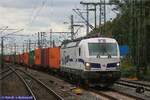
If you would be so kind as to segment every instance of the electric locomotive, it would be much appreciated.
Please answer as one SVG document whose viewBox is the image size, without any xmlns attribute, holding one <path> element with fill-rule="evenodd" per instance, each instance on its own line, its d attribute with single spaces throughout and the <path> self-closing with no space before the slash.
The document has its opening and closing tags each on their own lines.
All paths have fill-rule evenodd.
<svg viewBox="0 0 150 100">
<path fill-rule="evenodd" d="M 63 72 L 65 73 L 63 74 L 71 79 L 76 80 L 81 82 L 81 81 L 87 84 L 92 85 L 97 85 L 103 87 L 107 87 L 111 85 L 117 80 L 120 78 L 120 55 L 119 48 L 118 44 L 116 40 L 111 38 L 89 38 L 85 39 L 77 40 L 67 42 L 62 44 L 61 49 L 61 65 L 60 69 L 62 73 Z"/>
</svg>

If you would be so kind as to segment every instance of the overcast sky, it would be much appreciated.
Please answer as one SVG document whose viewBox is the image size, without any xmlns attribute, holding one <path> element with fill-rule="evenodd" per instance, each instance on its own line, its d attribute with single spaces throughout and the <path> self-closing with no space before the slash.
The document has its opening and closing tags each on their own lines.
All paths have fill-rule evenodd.
<svg viewBox="0 0 150 100">
<path fill-rule="evenodd" d="M 50 27 L 51 28 L 56 31 L 64 31 L 68 30 L 67 25 L 64 25 L 63 22 L 69 22 L 70 15 L 73 14 L 75 15 L 72 10 L 74 8 L 84 8 L 80 3 L 81 0 L 5 0 L 0 0 L 0 28 L 5 26 L 9 26 L 9 28 L 15 28 L 24 29 L 23 33 L 34 33 L 40 31 L 49 31 Z M 98 0 L 82 0 L 83 1 L 100 1 Z M 95 19 L 93 18 L 91 18 L 91 21 Z M 115 15 L 113 15 L 108 16 L 111 17 Z M 80 20 L 80 18 L 77 18 L 77 20 Z M 110 14 L 109 12 L 108 14 Z"/>
<path fill-rule="evenodd" d="M 4 28 L 6 26 L 10 27 L 8 28 L 19 29 L 25 29 L 22 31 L 18 33 L 27 34 L 33 34 L 42 31 L 50 31 L 50 29 L 53 29 L 53 31 L 70 31 L 68 25 L 69 27 L 70 22 L 70 16 L 72 13 L 75 17 L 75 21 L 81 21 L 81 18 L 80 18 L 74 13 L 72 9 L 75 8 L 79 8 L 83 9 L 86 7 L 83 7 L 80 3 L 80 1 L 87 1 L 87 2 L 91 1 L 96 2 L 100 0 L 0 0 L 0 28 Z M 108 20 L 115 17 L 115 14 L 110 11 L 111 7 L 106 7 L 108 8 L 107 13 L 107 20 Z M 79 31 L 80 33 L 80 35 L 85 35 L 85 26 L 83 29 Z M 94 18 L 91 13 L 90 16 L 90 22 L 92 23 L 94 22 Z M 11 31 L 5 31 L 4 33 L 8 32 L 9 33 L 13 32 Z M 69 24 L 63 24 L 64 22 L 68 22 Z M 1 34 L 0 34 L 1 36 L 3 35 Z M 109 0 L 105 0 L 107 1 Z"/>
</svg>

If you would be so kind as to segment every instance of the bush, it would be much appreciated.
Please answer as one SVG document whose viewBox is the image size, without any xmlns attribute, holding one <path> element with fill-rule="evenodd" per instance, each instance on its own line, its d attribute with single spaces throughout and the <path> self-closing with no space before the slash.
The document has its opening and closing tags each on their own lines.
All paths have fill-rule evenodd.
<svg viewBox="0 0 150 100">
<path fill-rule="evenodd" d="M 136 77 L 136 68 L 132 62 L 132 58 L 131 60 L 129 57 L 125 57 L 121 59 L 121 73 L 122 77 Z"/>
<path fill-rule="evenodd" d="M 147 81 L 150 81 L 150 64 L 147 69 L 147 73 L 144 75 L 143 73 L 143 79 Z"/>
</svg>

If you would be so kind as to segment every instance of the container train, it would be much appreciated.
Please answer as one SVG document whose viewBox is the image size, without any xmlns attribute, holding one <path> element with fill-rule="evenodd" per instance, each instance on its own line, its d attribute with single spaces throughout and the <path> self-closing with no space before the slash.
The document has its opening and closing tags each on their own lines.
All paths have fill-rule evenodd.
<svg viewBox="0 0 150 100">
<path fill-rule="evenodd" d="M 51 69 L 49 70 L 55 71 L 63 77 L 64 77 L 70 80 L 75 80 L 78 82 L 82 82 L 86 84 L 98 85 L 99 86 L 103 87 L 107 87 L 111 85 L 117 80 L 120 78 L 120 55 L 119 48 L 118 44 L 116 40 L 111 38 L 88 38 L 84 39 L 79 39 L 62 43 L 61 47 L 45 48 L 38 48 L 32 51 L 23 53 L 24 54 L 19 54 L 15 56 L 13 55 L 9 55 L 5 56 L 5 61 L 9 62 L 13 62 L 18 64 L 22 64 L 31 67 L 33 67 L 45 69 Z"/>
</svg>

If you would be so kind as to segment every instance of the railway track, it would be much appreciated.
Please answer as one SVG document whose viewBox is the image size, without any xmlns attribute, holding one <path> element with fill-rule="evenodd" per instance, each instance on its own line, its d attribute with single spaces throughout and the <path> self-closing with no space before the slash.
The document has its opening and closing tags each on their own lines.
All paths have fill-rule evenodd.
<svg viewBox="0 0 150 100">
<path fill-rule="evenodd" d="M 9 68 L 6 69 L 0 72 L 0 74 L 2 74 L 8 71 L 9 70 L 11 69 Z"/>
<path fill-rule="evenodd" d="M 48 100 L 46 99 L 51 100 L 64 100 L 63 98 L 56 93 L 42 82 L 31 75 L 22 70 L 18 69 L 15 69 L 10 66 L 9 67 L 10 69 L 17 74 L 18 78 L 19 76 L 20 78 L 24 83 L 26 87 L 30 93 L 34 100 Z"/>
<path fill-rule="evenodd" d="M 14 79 L 12 80 L 15 81 L 14 78 L 15 77 L 17 77 L 17 79 L 21 80 L 21 85 L 23 82 L 23 87 L 25 84 L 25 91 L 21 92 L 21 94 L 19 94 L 20 95 L 24 94 L 22 95 L 27 96 L 32 96 L 30 97 L 36 100 L 36 97 L 35 99 L 34 95 L 24 80 L 16 71 L 16 70 L 9 67 L 8 68 L 3 70 L 3 71 L 0 72 L 1 75 L 0 80 L 3 80 L 3 82 L 5 78 L 8 78 L 10 77 Z M 17 92 L 15 92 L 17 88 L 16 88 L 14 92 L 13 90 L 12 87 L 9 87 L 10 85 L 6 85 L 10 88 L 8 90 L 7 92 L 5 90 L 6 94 L 9 94 L 10 96 L 13 95 L 16 95 L 16 97 L 14 96 L 13 96 L 15 100 L 16 99 L 18 98 L 18 97 L 16 93 Z M 6 79 L 7 81 L 8 82 L 9 82 L 7 79 Z M 17 90 L 19 91 L 21 89 Z M 7 93 L 8 92 L 9 90 L 9 93 Z M 12 83 L 10 83 L 12 84 L 14 83 Z M 18 87 L 20 88 L 22 87 Z M 10 92 L 11 89 L 11 93 Z M 13 82 L 11 81 L 10 81 L 11 82 Z M 13 93 L 12 92 L 13 91 Z"/>
<path fill-rule="evenodd" d="M 100 90 L 94 89 L 90 89 L 90 91 L 105 97 L 109 99 L 110 100 L 145 100 L 143 99 L 138 97 L 125 93 L 115 90 L 111 89 L 107 90 Z"/>
<path fill-rule="evenodd" d="M 141 90 L 143 87 L 144 91 L 142 92 L 146 91 L 150 92 L 150 84 L 146 84 L 138 82 L 133 81 L 123 80 L 122 79 L 117 82 L 115 83 L 117 84 L 126 86 L 134 88 L 139 88 L 140 86 Z"/>
<path fill-rule="evenodd" d="M 144 100 L 144 99 L 131 95 L 129 94 L 131 93 L 126 93 L 111 89 L 110 89 L 106 91 L 93 89 L 90 89 L 90 91 L 104 97 L 105 98 L 107 98 L 109 100 Z M 18 70 L 22 73 L 27 74 L 24 70 L 16 68 L 18 69 L 16 70 Z M 32 78 L 34 75 L 32 77 L 31 74 L 26 75 L 29 76 L 29 77 L 28 78 L 26 76 L 27 80 L 28 81 L 31 79 L 29 78 L 30 76 Z M 39 80 L 37 80 L 41 82 L 40 83 L 42 82 Z"/>
<path fill-rule="evenodd" d="M 13 72 L 14 71 L 10 70 L 10 68 L 9 68 L 5 69 L 5 70 L 0 72 L 0 77 L 1 75 L 0 80 L 1 80 L 8 76 L 12 74 Z"/>
<path fill-rule="evenodd" d="M 149 100 L 150 96 L 150 89 L 149 84 L 147 84 L 140 82 L 126 80 L 122 80 L 122 79 L 118 81 L 113 85 L 116 87 L 111 88 L 115 91 L 121 92 L 127 94 L 128 94 L 134 97 L 137 97 L 141 100 Z"/>
</svg>

